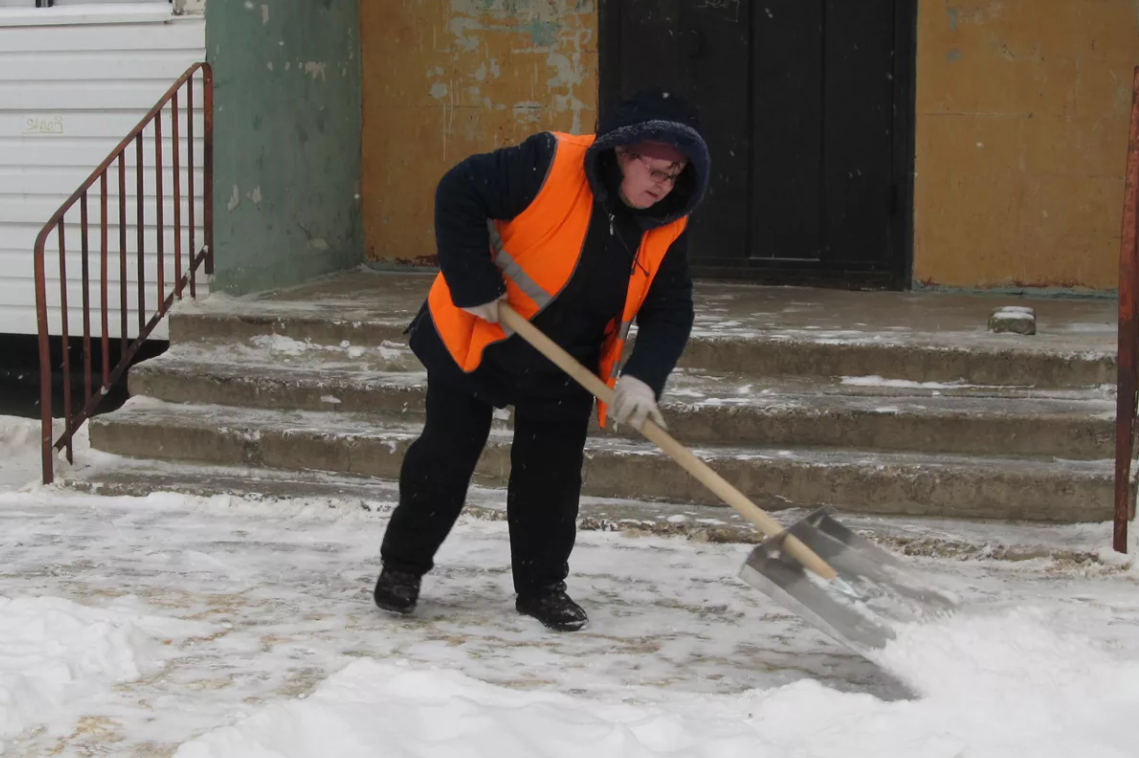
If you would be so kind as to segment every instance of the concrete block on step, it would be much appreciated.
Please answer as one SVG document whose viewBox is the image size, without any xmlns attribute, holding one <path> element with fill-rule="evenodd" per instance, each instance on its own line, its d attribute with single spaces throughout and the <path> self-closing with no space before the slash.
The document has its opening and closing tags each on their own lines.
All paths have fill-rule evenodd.
<svg viewBox="0 0 1139 758">
<path fill-rule="evenodd" d="M 1033 308 L 1021 306 L 1006 306 L 993 310 L 988 323 L 989 330 L 995 333 L 1012 333 L 1024 335 L 1036 335 L 1036 316 Z"/>
</svg>

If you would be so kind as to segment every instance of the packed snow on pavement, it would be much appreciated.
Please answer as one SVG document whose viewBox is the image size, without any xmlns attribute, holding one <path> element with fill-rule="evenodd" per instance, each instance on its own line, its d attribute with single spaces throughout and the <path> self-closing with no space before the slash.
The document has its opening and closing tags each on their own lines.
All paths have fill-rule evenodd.
<svg viewBox="0 0 1139 758">
<path fill-rule="evenodd" d="M 38 485 L 38 426 L 25 420 L 0 417 L 0 756 L 174 756 L 178 758 L 542 756 L 836 756 L 975 758 L 1016 755 L 1112 758 L 1136 754 L 1133 720 L 1139 703 L 1139 570 L 1108 551 L 1109 524 L 1037 530 L 1060 548 L 1078 547 L 1093 559 L 993 560 L 975 557 L 907 557 L 965 600 L 964 610 L 952 619 L 904 629 L 876 666 L 838 645 L 736 578 L 749 546 L 607 532 L 581 532 L 569 590 L 592 616 L 587 631 L 557 634 L 513 612 L 505 522 L 464 517 L 456 527 L 425 583 L 420 609 L 412 618 L 394 618 L 375 610 L 370 598 L 389 501 L 355 502 L 316 499 L 272 502 L 158 493 L 145 498 L 103 497 Z M 1016 536 L 1012 527 L 993 527 L 994 536 Z M 79 439 L 77 464 L 91 455 Z"/>
</svg>

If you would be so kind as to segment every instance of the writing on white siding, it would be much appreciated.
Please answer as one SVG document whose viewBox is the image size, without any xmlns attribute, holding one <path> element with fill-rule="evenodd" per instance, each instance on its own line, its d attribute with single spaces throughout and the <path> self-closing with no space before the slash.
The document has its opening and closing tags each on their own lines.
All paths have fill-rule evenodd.
<svg viewBox="0 0 1139 758">
<path fill-rule="evenodd" d="M 37 135 L 64 134 L 64 122 L 63 117 L 59 115 L 37 118 L 27 118 L 26 126 L 22 134 L 29 135 Z"/>
</svg>

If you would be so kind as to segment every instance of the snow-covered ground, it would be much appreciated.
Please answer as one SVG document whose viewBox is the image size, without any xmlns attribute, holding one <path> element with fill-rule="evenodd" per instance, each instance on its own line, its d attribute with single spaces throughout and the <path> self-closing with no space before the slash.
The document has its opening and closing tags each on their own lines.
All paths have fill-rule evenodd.
<svg viewBox="0 0 1139 758">
<path fill-rule="evenodd" d="M 946 622 L 905 629 L 877 666 L 837 645 L 736 578 L 749 547 L 602 532 L 581 532 L 569 589 L 592 615 L 587 631 L 558 635 L 513 612 L 505 523 L 471 518 L 460 521 L 425 584 L 420 613 L 408 619 L 385 616 L 370 604 L 388 501 L 369 504 L 318 500 L 263 502 L 157 494 L 142 499 L 97 497 L 36 485 L 38 425 L 17 419 L 0 419 L 0 756 L 174 756 L 178 758 L 564 756 L 844 756 L 963 758 L 1018 755 L 1110 758 L 1137 754 L 1139 738 L 1130 721 L 1139 710 L 1139 570 L 1104 550 L 1094 560 L 909 558 L 965 599 L 965 611 Z M 1053 530 L 1055 545 L 1107 545 L 1110 528 L 1099 525 Z"/>
</svg>

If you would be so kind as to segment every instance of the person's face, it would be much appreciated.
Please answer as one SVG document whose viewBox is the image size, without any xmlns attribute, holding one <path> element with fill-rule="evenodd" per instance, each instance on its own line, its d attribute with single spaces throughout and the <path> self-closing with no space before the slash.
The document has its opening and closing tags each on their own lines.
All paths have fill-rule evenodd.
<svg viewBox="0 0 1139 758">
<path fill-rule="evenodd" d="M 650 207 L 666 197 L 674 187 L 677 178 L 685 166 L 685 162 L 642 156 L 626 148 L 617 148 L 617 159 L 623 175 L 621 190 L 626 201 L 635 208 L 642 209 Z"/>
</svg>

